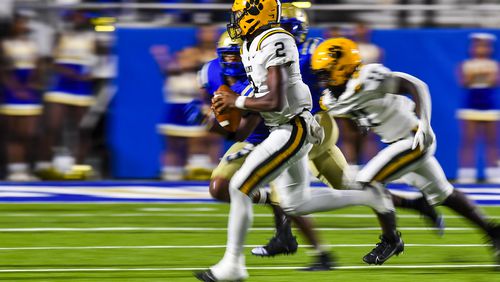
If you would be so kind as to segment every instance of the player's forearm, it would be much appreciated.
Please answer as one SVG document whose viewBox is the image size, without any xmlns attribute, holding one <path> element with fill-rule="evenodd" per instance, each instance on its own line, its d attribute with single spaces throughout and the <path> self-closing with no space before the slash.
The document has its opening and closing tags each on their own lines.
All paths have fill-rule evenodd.
<svg viewBox="0 0 500 282">
<path fill-rule="evenodd" d="M 267 84 L 269 92 L 265 95 L 261 97 L 257 98 L 238 98 L 239 100 L 236 107 L 241 108 L 247 109 L 253 111 L 261 112 L 278 111 L 282 108 L 282 101 L 285 94 L 285 87 L 287 80 L 287 75 L 282 66 L 273 66 L 268 68 L 268 73 Z"/>
<path fill-rule="evenodd" d="M 426 83 L 417 78 L 407 74 L 403 73 L 398 73 L 397 75 L 400 80 L 400 94 L 411 94 L 416 104 L 416 111 L 420 119 L 425 122 L 430 123 L 431 117 L 431 100 L 428 87 Z"/>
</svg>

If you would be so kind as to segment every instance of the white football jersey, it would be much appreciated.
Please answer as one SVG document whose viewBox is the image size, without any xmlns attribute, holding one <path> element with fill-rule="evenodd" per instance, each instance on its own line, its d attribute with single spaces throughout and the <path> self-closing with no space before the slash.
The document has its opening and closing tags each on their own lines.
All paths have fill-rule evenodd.
<svg viewBox="0 0 500 282">
<path fill-rule="evenodd" d="M 248 41 L 244 41 L 242 48 L 242 61 L 245 67 L 248 78 L 254 89 L 254 94 L 256 98 L 263 97 L 269 93 L 267 82 L 268 68 L 272 66 L 287 65 L 285 69 L 288 75 L 287 87 L 281 110 L 276 112 L 260 112 L 267 126 L 275 126 L 287 123 L 290 119 L 299 114 L 305 109 L 311 110 L 312 104 L 312 100 L 310 91 L 307 85 L 303 83 L 300 71 L 298 50 L 293 37 L 282 28 L 272 28 L 259 35 L 248 45 Z"/>
<path fill-rule="evenodd" d="M 396 72 L 392 72 L 387 68 L 380 64 L 369 64 L 361 67 L 358 73 L 353 78 L 348 81 L 345 91 L 333 102 L 329 105 L 331 114 L 338 116 L 348 116 L 356 121 L 359 126 L 368 127 L 381 136 L 383 142 L 389 143 L 407 137 L 418 125 L 419 121 L 414 111 L 415 107 L 415 103 L 409 98 L 398 94 L 393 94 L 397 86 L 393 77 L 399 74 Z"/>
</svg>

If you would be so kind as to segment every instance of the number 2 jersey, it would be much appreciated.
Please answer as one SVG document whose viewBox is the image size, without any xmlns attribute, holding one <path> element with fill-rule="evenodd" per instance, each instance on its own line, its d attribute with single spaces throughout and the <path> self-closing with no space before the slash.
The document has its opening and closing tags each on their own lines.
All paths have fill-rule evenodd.
<svg viewBox="0 0 500 282">
<path fill-rule="evenodd" d="M 406 137 L 417 127 L 419 121 L 414 111 L 415 107 L 415 103 L 409 98 L 405 96 L 394 94 L 398 86 L 393 78 L 404 74 L 396 72 L 392 72 L 387 68 L 380 64 L 369 64 L 362 66 L 360 70 L 349 80 L 343 93 L 335 99 L 327 103 L 330 112 L 335 116 L 347 116 L 356 121 L 359 126 L 370 128 L 381 137 L 383 142 L 390 143 Z M 325 90 L 326 94 L 330 96 L 329 90 Z"/>
<path fill-rule="evenodd" d="M 300 70 L 298 50 L 293 36 L 280 27 L 269 29 L 261 33 L 250 42 L 245 40 L 241 48 L 242 52 L 242 59 L 248 78 L 254 89 L 254 97 L 259 98 L 269 94 L 267 82 L 268 72 L 268 68 L 274 66 L 284 66 L 288 79 L 286 87 L 286 94 L 283 98 L 282 108 L 278 111 L 274 112 L 260 112 L 267 126 L 274 127 L 288 122 L 295 116 L 304 111 L 304 109 L 311 110 L 312 104 L 311 94 L 309 88 L 302 80 Z"/>
<path fill-rule="evenodd" d="M 226 84 L 224 76 L 222 72 L 222 68 L 219 62 L 219 59 L 214 59 L 203 66 L 198 75 L 199 84 L 207 91 L 211 98 L 213 95 L 221 85 Z M 230 87 L 232 90 L 240 95 L 248 97 L 251 97 L 255 94 L 252 87 L 245 76 L 242 76 L 237 82 Z M 257 127 L 248 137 L 245 141 L 254 144 L 258 144 L 262 142 L 270 134 L 267 128 L 262 121 Z"/>
</svg>

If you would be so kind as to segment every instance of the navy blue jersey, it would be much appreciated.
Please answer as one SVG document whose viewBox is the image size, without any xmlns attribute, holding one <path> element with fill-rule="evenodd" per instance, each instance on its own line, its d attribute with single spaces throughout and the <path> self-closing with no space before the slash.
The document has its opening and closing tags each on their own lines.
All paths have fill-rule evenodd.
<svg viewBox="0 0 500 282">
<path fill-rule="evenodd" d="M 199 74 L 199 82 L 202 87 L 207 91 L 211 98 L 216 90 L 222 85 L 225 84 L 224 76 L 223 76 L 221 67 L 218 59 L 215 59 L 205 64 Z M 254 96 L 253 89 L 248 81 L 246 77 L 243 77 L 230 87 L 233 91 L 243 96 L 250 96 L 248 97 Z M 254 131 L 245 141 L 254 144 L 258 144 L 268 137 L 269 131 L 262 121 Z"/>
<path fill-rule="evenodd" d="M 313 107 L 311 111 L 314 114 L 321 110 L 319 105 L 319 101 L 322 91 L 323 90 L 318 87 L 317 78 L 313 73 L 311 67 L 311 58 L 316 48 L 324 40 L 321 38 L 309 38 L 303 43 L 298 46 L 299 53 L 300 59 L 300 69 L 302 77 L 303 82 L 310 87 L 313 103 Z"/>
</svg>

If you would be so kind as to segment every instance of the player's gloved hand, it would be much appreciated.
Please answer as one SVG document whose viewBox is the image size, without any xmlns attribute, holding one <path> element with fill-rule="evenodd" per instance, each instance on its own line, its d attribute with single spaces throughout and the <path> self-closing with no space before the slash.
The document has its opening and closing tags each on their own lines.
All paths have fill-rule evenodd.
<svg viewBox="0 0 500 282">
<path fill-rule="evenodd" d="M 425 121 L 419 121 L 419 123 L 417 131 L 415 134 L 412 146 L 412 150 L 416 149 L 418 145 L 421 151 L 423 151 L 427 148 L 434 142 L 435 136 L 433 132 L 429 123 Z"/>
<path fill-rule="evenodd" d="M 332 108 L 337 99 L 334 96 L 329 89 L 325 89 L 322 93 L 322 94 L 319 101 L 320 106 L 322 110 L 327 111 L 331 108 Z"/>
<path fill-rule="evenodd" d="M 252 144 L 247 144 L 240 150 L 239 151 L 229 155 L 226 157 L 226 161 L 229 162 L 238 159 L 247 155 L 256 147 Z"/>
<path fill-rule="evenodd" d="M 193 125 L 198 125 L 206 123 L 207 119 L 207 114 L 204 108 L 205 108 L 203 102 L 200 100 L 194 99 L 184 107 L 184 112 L 186 116 L 187 120 L 187 123 Z"/>
</svg>

